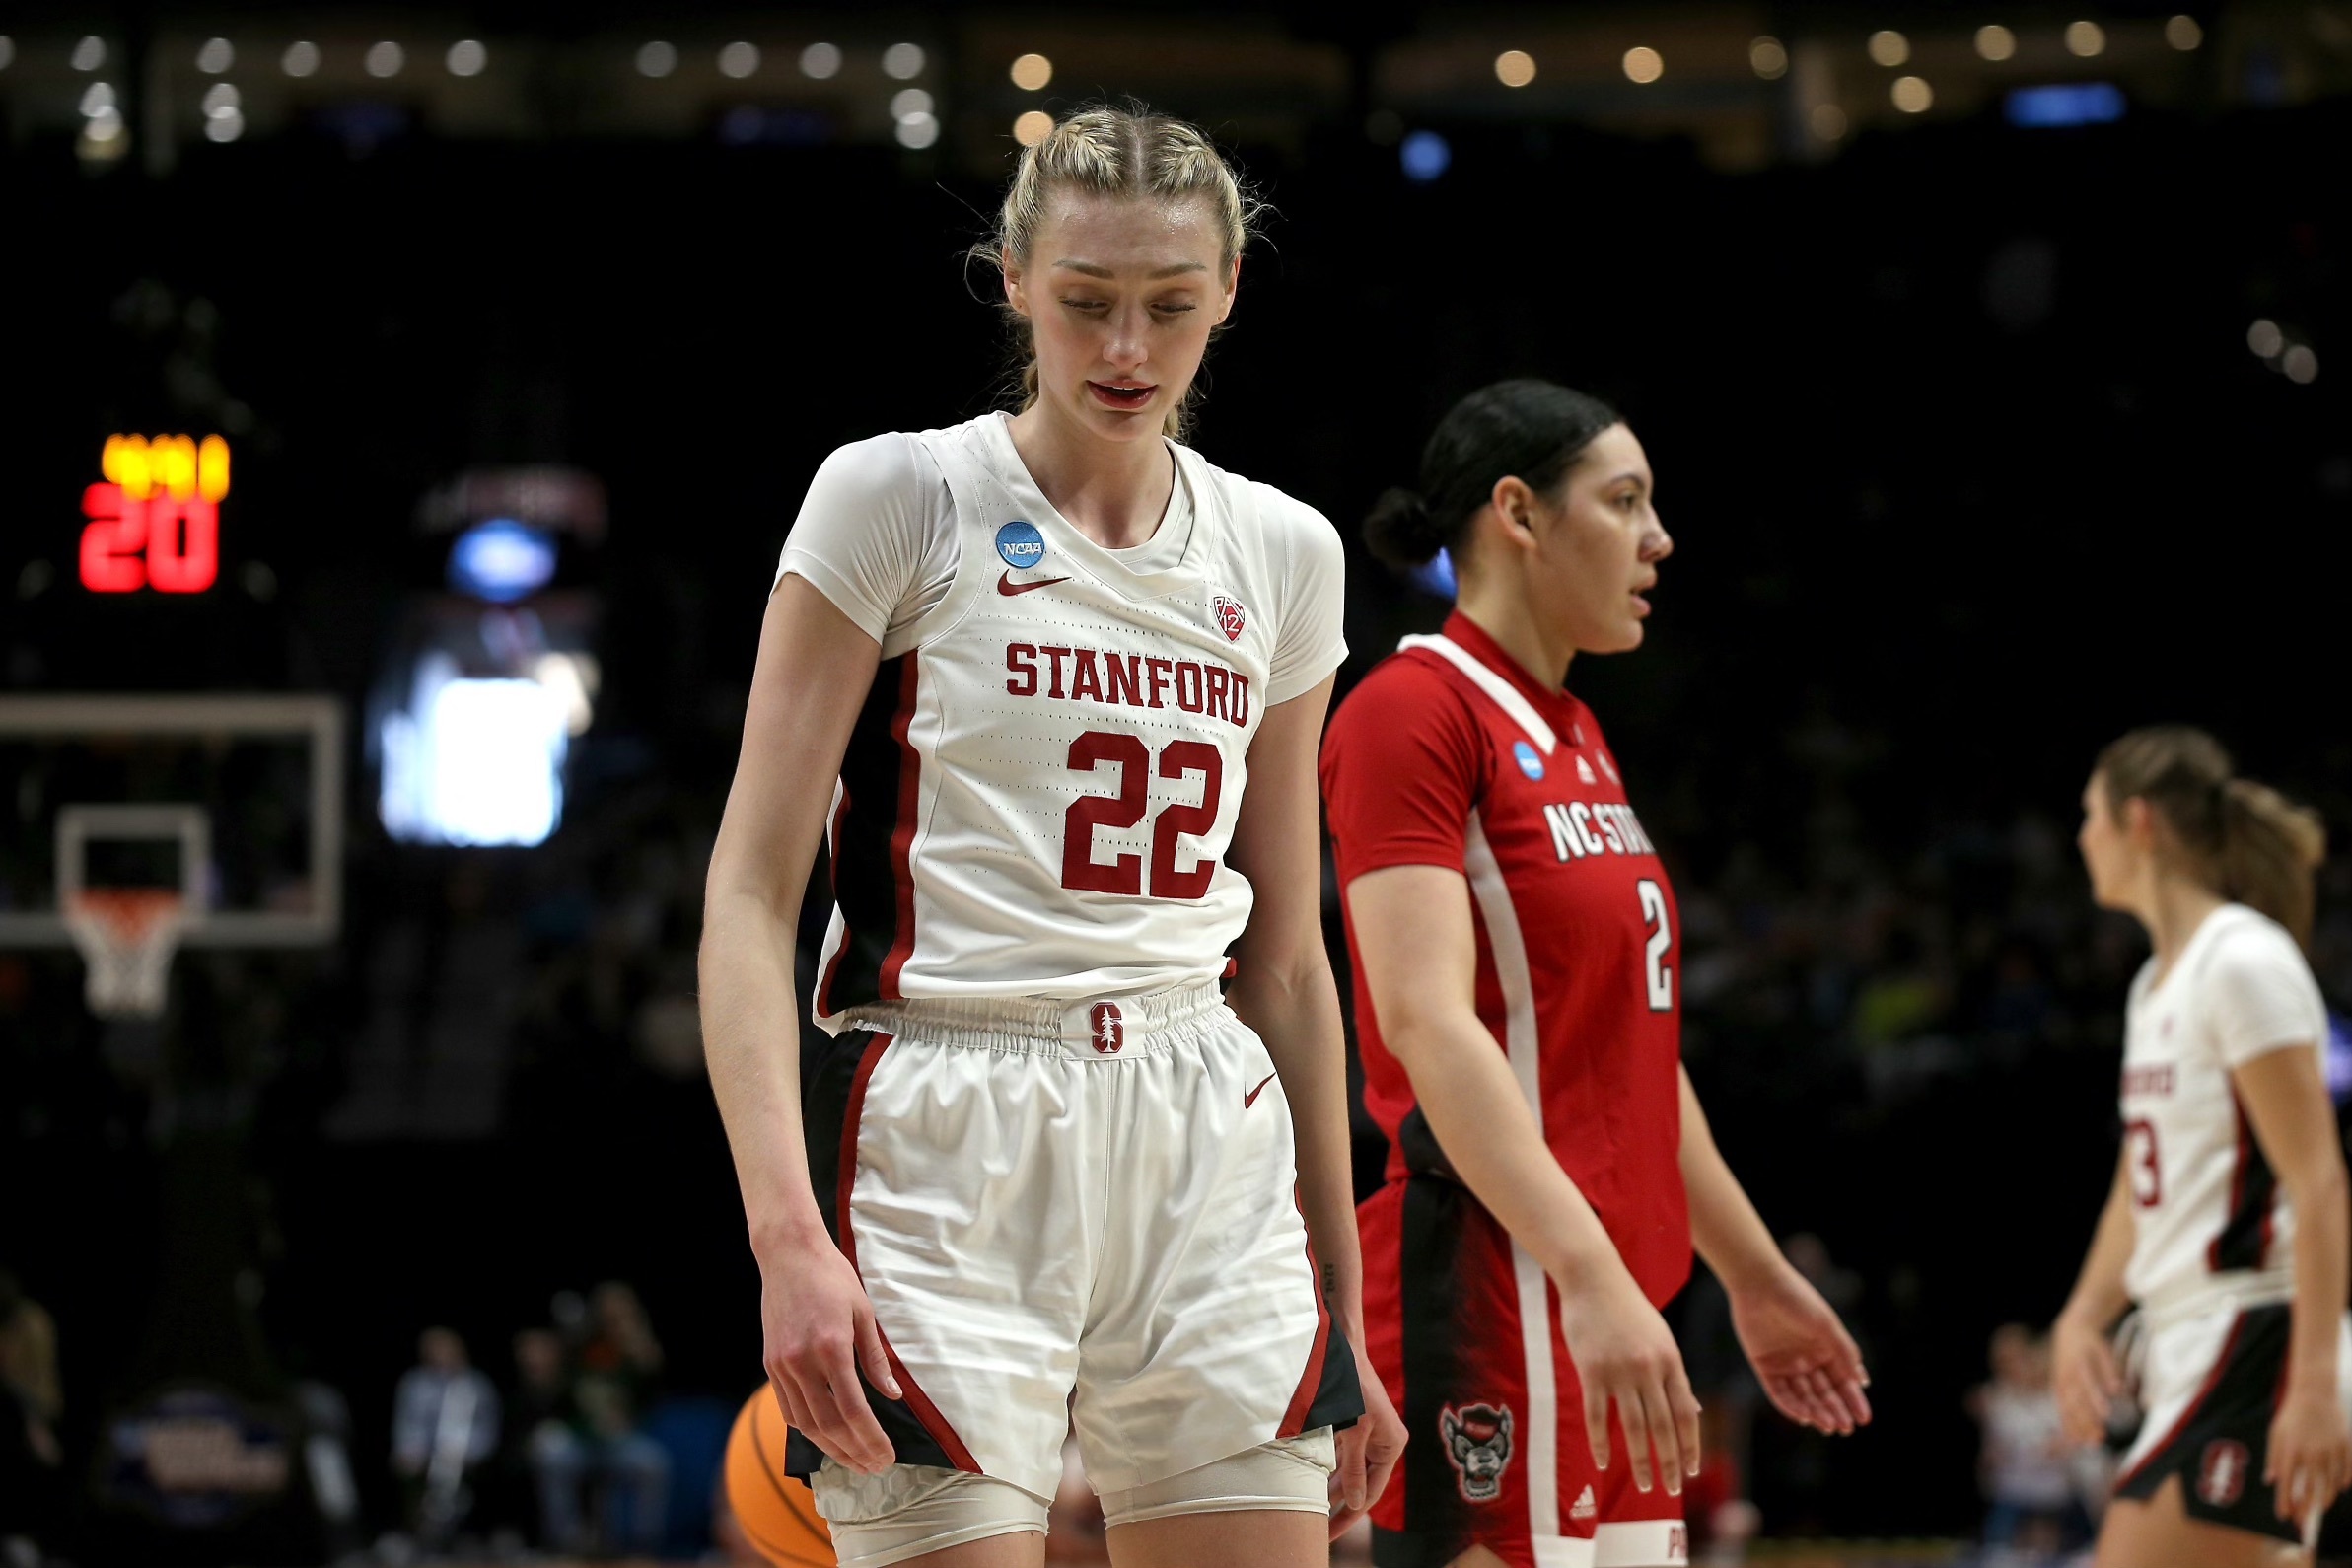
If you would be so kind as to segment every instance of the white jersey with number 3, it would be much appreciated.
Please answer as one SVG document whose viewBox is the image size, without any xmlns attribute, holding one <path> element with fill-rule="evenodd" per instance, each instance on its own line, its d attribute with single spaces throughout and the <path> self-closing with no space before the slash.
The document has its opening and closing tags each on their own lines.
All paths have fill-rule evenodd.
<svg viewBox="0 0 2352 1568">
<path fill-rule="evenodd" d="M 1002 414 L 948 429 L 877 438 L 838 450 L 819 473 L 778 571 L 803 576 L 881 643 L 882 665 L 846 751 L 828 829 L 836 899 L 814 1004 L 819 1023 L 837 1030 L 856 1005 L 924 998 L 1013 996 L 1070 999 L 1132 994 L 1217 977 L 1252 907 L 1249 884 L 1226 862 L 1252 738 L 1267 708 L 1313 688 L 1341 662 L 1342 546 L 1327 520 L 1279 491 L 1224 472 L 1179 445 L 1170 508 L 1150 541 L 1125 551 L 1099 546 L 1058 515 L 1029 477 Z"/>
<path fill-rule="evenodd" d="M 2301 951 L 2286 929 L 2247 906 L 2227 903 L 2205 919 L 2159 982 L 2153 959 L 2133 982 L 2128 1003 L 2121 1101 L 2128 1181 L 2137 1226 L 2124 1285 L 2135 1302 L 2161 1311 L 2216 1290 L 2284 1299 L 2294 1222 L 2292 1210 L 2235 1092 L 2231 1071 L 2269 1051 L 2287 1047 L 2319 1050 L 2328 1031 L 2324 1002 Z"/>
</svg>

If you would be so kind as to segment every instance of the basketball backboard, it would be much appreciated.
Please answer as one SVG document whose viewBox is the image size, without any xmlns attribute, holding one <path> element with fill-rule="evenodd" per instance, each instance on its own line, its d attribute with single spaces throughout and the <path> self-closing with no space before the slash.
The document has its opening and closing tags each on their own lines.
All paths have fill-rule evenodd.
<svg viewBox="0 0 2352 1568">
<path fill-rule="evenodd" d="M 51 695 L 0 697 L 0 773 L 15 797 L 0 812 L 0 948 L 89 946 L 77 938 L 75 911 L 109 892 L 171 895 L 177 944 L 204 948 L 295 948 L 333 941 L 340 925 L 344 748 L 341 705 L 322 695 Z"/>
</svg>

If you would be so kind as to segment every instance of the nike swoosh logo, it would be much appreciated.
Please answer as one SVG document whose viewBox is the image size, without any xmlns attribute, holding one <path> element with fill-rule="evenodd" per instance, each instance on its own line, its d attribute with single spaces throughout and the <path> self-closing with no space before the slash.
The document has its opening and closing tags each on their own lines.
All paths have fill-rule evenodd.
<svg viewBox="0 0 2352 1568">
<path fill-rule="evenodd" d="M 1272 1082 L 1276 1074 L 1271 1074 L 1245 1096 L 1244 1105 L 1246 1109 L 1251 1106 L 1265 1086 Z"/>
<path fill-rule="evenodd" d="M 1018 584 L 1011 583 L 1010 572 L 1005 572 L 1000 578 L 997 589 L 1001 596 L 1012 597 L 1068 581 L 1066 577 L 1038 580 Z"/>
</svg>

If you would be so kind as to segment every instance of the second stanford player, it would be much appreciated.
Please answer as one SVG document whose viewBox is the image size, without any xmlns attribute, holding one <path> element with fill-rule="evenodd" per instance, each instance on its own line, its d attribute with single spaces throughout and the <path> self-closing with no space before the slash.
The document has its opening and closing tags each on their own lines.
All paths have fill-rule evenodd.
<svg viewBox="0 0 2352 1568">
<path fill-rule="evenodd" d="M 1739 1334 L 1770 1399 L 1792 1420 L 1840 1434 L 1869 1419 L 1862 1360 L 1835 1315 L 1784 1257 L 1716 1149 L 1678 1057 L 1679 947 L 1673 890 L 1593 714 L 1563 686 L 1575 656 L 1637 648 L 1660 564 L 1671 552 L 1643 448 L 1612 410 L 1582 392 L 1524 379 L 1472 392 L 1442 420 L 1422 456 L 1422 494 L 1390 491 L 1366 525 L 1368 543 L 1392 565 L 1420 564 L 1447 550 L 1461 580 L 1458 607 L 1439 636 L 1410 638 L 1356 688 L 1332 721 L 1320 762 L 1352 954 L 1368 1104 L 1391 1143 L 1386 1186 L 1361 1209 L 1369 1353 L 1412 1437 L 1400 1477 L 1375 1508 L 1376 1561 L 1390 1568 L 1501 1562 L 1524 1568 L 1684 1563 L 1678 1493 L 1698 1467 L 1698 1408 L 1660 1308 L 1687 1278 L 1693 1242 L 1728 1289 Z"/>
</svg>

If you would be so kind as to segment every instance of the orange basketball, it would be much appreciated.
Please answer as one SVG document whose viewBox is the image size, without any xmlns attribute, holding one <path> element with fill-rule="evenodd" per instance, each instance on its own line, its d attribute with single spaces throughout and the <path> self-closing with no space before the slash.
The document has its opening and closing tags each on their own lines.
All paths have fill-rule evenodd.
<svg viewBox="0 0 2352 1568">
<path fill-rule="evenodd" d="M 764 1385 L 748 1399 L 734 1425 L 726 1453 L 725 1481 L 728 1502 L 747 1541 L 769 1563 L 781 1568 L 834 1568 L 836 1560 L 826 1526 L 817 1512 L 808 1484 L 783 1472 L 788 1425 L 770 1387 Z"/>
</svg>

